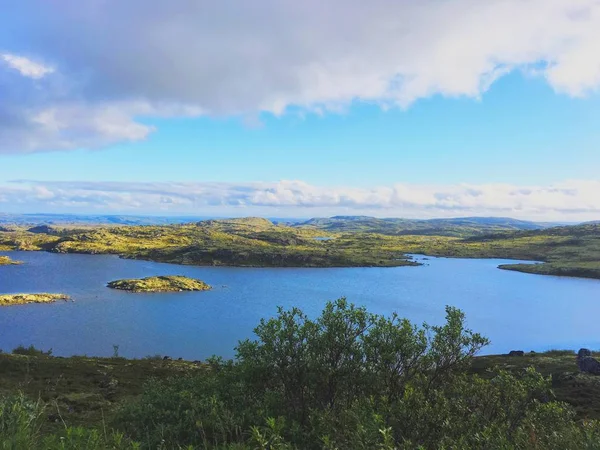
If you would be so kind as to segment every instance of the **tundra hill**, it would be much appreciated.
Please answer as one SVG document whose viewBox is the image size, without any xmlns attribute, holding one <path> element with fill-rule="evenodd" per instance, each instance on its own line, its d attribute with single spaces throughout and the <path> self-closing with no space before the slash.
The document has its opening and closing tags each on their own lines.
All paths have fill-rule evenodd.
<svg viewBox="0 0 600 450">
<path fill-rule="evenodd" d="M 600 225 L 588 224 L 576 226 L 564 226 L 538 230 L 511 231 L 503 229 L 494 233 L 463 238 L 459 237 L 420 234 L 386 234 L 361 231 L 330 231 L 312 226 L 292 226 L 276 225 L 264 218 L 212 220 L 184 225 L 100 227 L 83 230 L 72 229 L 62 234 L 52 235 L 28 232 L 24 230 L 0 232 L 0 250 L 43 250 L 62 253 L 116 254 L 124 257 L 182 264 L 264 267 L 388 267 L 418 264 L 408 259 L 405 254 L 424 254 L 434 256 L 472 258 L 490 258 L 541 261 L 546 264 L 531 264 L 505 265 L 500 268 L 540 274 L 600 278 Z"/>
<path fill-rule="evenodd" d="M 382 219 L 366 216 L 336 216 L 329 218 L 314 218 L 294 226 L 298 227 L 318 229 L 331 232 L 363 232 L 393 235 L 429 235 L 461 237 L 482 235 L 499 232 L 523 230 L 533 230 L 545 228 L 549 225 L 507 218 L 483 218 L 479 217 L 423 220 L 395 218 L 386 218 Z"/>
<path fill-rule="evenodd" d="M 529 256 L 527 259 L 543 261 L 543 264 L 510 264 L 499 266 L 504 269 L 536 274 L 593 278 L 600 278 L 600 223 L 589 223 L 575 226 L 563 226 L 540 230 L 533 230 L 504 234 L 500 234 L 478 237 L 472 237 L 465 240 L 465 245 L 493 245 L 496 249 L 503 248 L 511 248 Z"/>
<path fill-rule="evenodd" d="M 246 218 L 242 219 L 211 220 L 192 224 L 179 225 L 100 228 L 64 236 L 49 236 L 24 232 L 11 240 L 0 235 L 0 245 L 26 241 L 30 238 L 43 243 L 38 249 L 62 253 L 82 253 L 117 254 L 125 257 L 183 264 L 265 267 L 344 267 L 416 265 L 407 260 L 403 252 L 384 246 L 372 247 L 365 244 L 355 236 L 323 242 L 315 238 L 324 235 L 321 231 L 276 225 L 266 219 Z M 45 241 L 40 236 L 47 236 Z"/>
</svg>

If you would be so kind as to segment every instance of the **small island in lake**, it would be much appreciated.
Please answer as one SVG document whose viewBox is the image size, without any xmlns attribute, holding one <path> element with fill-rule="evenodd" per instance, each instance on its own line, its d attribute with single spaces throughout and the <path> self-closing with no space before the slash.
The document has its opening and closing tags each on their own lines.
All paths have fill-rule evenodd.
<svg viewBox="0 0 600 450">
<path fill-rule="evenodd" d="M 55 302 L 59 300 L 64 300 L 66 301 L 70 299 L 69 295 L 62 294 L 38 293 L 36 294 L 14 294 L 0 295 L 0 306 L 6 306 L 19 305 L 33 303 L 51 303 Z"/>
<path fill-rule="evenodd" d="M 133 292 L 168 292 L 191 291 L 201 291 L 210 290 L 211 286 L 200 280 L 190 278 L 183 276 L 156 276 L 139 279 L 128 279 L 112 281 L 106 285 L 110 288 L 130 291 Z"/>
<path fill-rule="evenodd" d="M 5 265 L 16 265 L 23 264 L 19 261 L 16 261 L 7 256 L 0 256 L 0 266 Z"/>
</svg>

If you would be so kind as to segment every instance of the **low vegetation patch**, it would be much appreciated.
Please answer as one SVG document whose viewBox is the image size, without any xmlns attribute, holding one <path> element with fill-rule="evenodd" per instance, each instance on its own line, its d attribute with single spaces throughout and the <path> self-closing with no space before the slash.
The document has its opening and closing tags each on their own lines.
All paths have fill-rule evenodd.
<svg viewBox="0 0 600 450">
<path fill-rule="evenodd" d="M 36 294 L 14 294 L 0 295 L 0 306 L 4 306 L 19 305 L 33 303 L 52 303 L 61 300 L 67 301 L 70 300 L 70 296 L 63 294 L 38 293 Z"/>
<path fill-rule="evenodd" d="M 13 260 L 10 257 L 6 256 L 0 256 L 0 266 L 5 265 L 15 265 L 22 264 L 22 262 Z"/>
<path fill-rule="evenodd" d="M 126 279 L 109 282 L 107 286 L 114 289 L 126 290 L 133 292 L 168 292 L 191 291 L 201 291 L 210 290 L 211 286 L 200 280 L 190 278 L 182 276 L 157 276 L 155 277 L 149 277 L 141 279 Z"/>
</svg>

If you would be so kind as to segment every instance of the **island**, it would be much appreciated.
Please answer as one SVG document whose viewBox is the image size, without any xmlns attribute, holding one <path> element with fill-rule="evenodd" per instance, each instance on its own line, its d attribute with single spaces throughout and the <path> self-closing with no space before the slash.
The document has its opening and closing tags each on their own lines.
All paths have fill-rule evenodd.
<svg viewBox="0 0 600 450">
<path fill-rule="evenodd" d="M 10 257 L 6 256 L 0 256 L 0 266 L 5 265 L 17 265 L 22 264 L 22 262 L 13 260 Z"/>
<path fill-rule="evenodd" d="M 70 300 L 70 296 L 63 294 L 37 293 L 35 294 L 14 294 L 0 295 L 0 306 L 5 306 L 20 305 L 32 303 L 52 303 L 61 300 L 67 301 Z"/>
<path fill-rule="evenodd" d="M 155 276 L 141 279 L 124 279 L 110 282 L 106 285 L 110 288 L 139 293 L 140 292 L 169 292 L 192 291 L 203 291 L 210 290 L 211 286 L 200 280 L 190 278 L 183 276 Z"/>
</svg>

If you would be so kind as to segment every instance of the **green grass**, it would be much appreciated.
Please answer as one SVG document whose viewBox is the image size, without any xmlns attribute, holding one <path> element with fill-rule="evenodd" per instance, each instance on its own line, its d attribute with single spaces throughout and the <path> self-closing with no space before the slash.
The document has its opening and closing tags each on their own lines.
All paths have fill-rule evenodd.
<svg viewBox="0 0 600 450">
<path fill-rule="evenodd" d="M 0 394 L 8 396 L 22 391 L 28 398 L 38 399 L 53 406 L 45 425 L 46 430 L 58 430 L 64 427 L 58 415 L 70 426 L 101 426 L 104 421 L 109 422 L 119 407 L 142 394 L 145 382 L 152 378 L 164 378 L 201 373 L 207 367 L 190 362 L 155 359 L 128 360 L 123 358 L 91 358 L 80 356 L 66 358 L 49 356 L 36 349 L 22 347 L 14 350 L 24 354 L 0 354 Z"/>
<path fill-rule="evenodd" d="M 550 376 L 552 380 L 552 388 L 557 400 L 571 404 L 580 419 L 600 419 L 600 377 L 579 372 L 576 362 L 576 353 L 572 350 L 551 350 L 543 353 L 526 353 L 521 357 L 517 356 L 511 357 L 504 355 L 499 355 L 478 357 L 473 360 L 472 371 L 482 376 L 490 377 L 500 369 L 504 369 L 516 374 L 524 373 L 528 367 L 533 367 L 545 376 Z M 593 351 L 593 357 L 600 358 L 600 353 Z"/>
<path fill-rule="evenodd" d="M 152 379 L 180 378 L 185 375 L 200 375 L 209 370 L 209 366 L 186 361 L 164 360 L 158 356 L 133 360 L 121 358 L 92 358 L 80 356 L 66 358 L 49 356 L 44 352 L 27 348 L 24 352 L 28 355 L 0 353 L 0 395 L 9 396 L 22 391 L 28 399 L 37 399 L 47 405 L 42 430 L 44 434 L 60 432 L 67 426 L 82 426 L 99 429 L 112 422 L 122 407 L 139 398 L 144 391 L 144 384 Z M 534 367 L 543 375 L 552 377 L 552 388 L 557 400 L 567 402 L 573 406 L 579 419 L 600 419 L 600 377 L 582 374 L 578 372 L 573 351 L 560 350 L 543 353 L 527 353 L 522 357 L 510 357 L 503 355 L 477 357 L 473 360 L 471 372 L 491 379 L 501 368 L 515 374 L 523 374 L 528 367 Z"/>
</svg>

